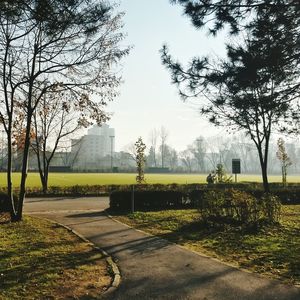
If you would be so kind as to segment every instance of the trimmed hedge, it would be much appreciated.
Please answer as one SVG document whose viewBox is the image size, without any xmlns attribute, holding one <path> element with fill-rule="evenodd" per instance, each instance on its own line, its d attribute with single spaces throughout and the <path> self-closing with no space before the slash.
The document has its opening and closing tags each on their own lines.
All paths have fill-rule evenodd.
<svg viewBox="0 0 300 300">
<path fill-rule="evenodd" d="M 150 209 L 175 208 L 180 208 L 183 206 L 184 194 L 178 191 L 134 191 L 134 208 L 140 210 Z M 114 210 L 131 210 L 132 195 L 132 191 L 116 191 L 111 193 L 110 198 L 110 208 Z"/>
<path fill-rule="evenodd" d="M 234 189 L 248 193 L 257 199 L 261 199 L 264 195 L 262 188 L 255 188 L 251 185 L 239 184 L 235 185 L 221 184 L 211 186 L 201 185 L 146 185 L 136 186 L 136 191 L 134 192 L 135 204 L 135 209 L 140 210 L 152 209 L 185 208 L 202 208 L 205 193 L 209 191 L 223 191 L 234 188 Z M 110 193 L 110 208 L 114 210 L 130 210 L 131 206 L 131 197 L 132 193 L 128 186 L 123 187 Z M 272 195 L 278 197 L 282 204 L 300 204 L 300 189 L 298 185 L 291 188 L 281 188 L 278 186 L 274 186 L 271 190 Z"/>
</svg>

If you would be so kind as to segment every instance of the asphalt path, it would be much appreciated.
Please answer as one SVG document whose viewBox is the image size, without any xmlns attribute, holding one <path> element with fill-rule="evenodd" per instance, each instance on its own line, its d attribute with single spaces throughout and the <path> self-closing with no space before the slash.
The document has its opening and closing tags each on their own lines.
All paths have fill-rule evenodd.
<svg viewBox="0 0 300 300">
<path fill-rule="evenodd" d="M 108 297 L 112 299 L 186 299 L 209 300 L 300 300 L 300 289 L 293 286 L 283 284 L 276 280 L 271 280 L 259 275 L 243 271 L 229 266 L 210 258 L 195 253 L 161 239 L 146 234 L 114 221 L 106 215 L 105 210 L 108 206 L 108 198 L 73 198 L 27 199 L 25 203 L 25 213 L 47 218 L 64 224 L 72 228 L 103 249 L 111 255 L 121 270 L 121 283 L 117 291 Z"/>
</svg>

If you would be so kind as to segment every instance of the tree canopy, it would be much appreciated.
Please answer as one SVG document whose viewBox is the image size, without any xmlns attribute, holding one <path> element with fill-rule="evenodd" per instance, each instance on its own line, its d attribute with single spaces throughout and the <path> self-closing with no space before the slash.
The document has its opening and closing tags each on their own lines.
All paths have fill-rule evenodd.
<svg viewBox="0 0 300 300">
<path fill-rule="evenodd" d="M 214 25 L 213 29 L 208 29 L 215 35 L 227 22 L 230 26 L 232 34 L 238 34 L 242 27 L 244 31 L 236 38 L 237 42 L 227 43 L 227 59 L 221 59 L 216 63 L 209 57 L 195 57 L 186 68 L 173 59 L 165 45 L 161 51 L 163 64 L 170 70 L 173 83 L 178 85 L 181 96 L 185 99 L 192 97 L 198 97 L 200 101 L 200 110 L 202 114 L 209 118 L 209 121 L 218 126 L 225 126 L 233 130 L 244 130 L 255 144 L 258 151 L 265 190 L 268 191 L 267 169 L 270 135 L 275 128 L 282 131 L 291 130 L 298 119 L 297 112 L 297 101 L 300 90 L 299 82 L 300 68 L 299 35 L 297 31 L 299 27 L 299 15 L 293 13 L 298 11 L 299 7 L 290 1 L 286 5 L 286 10 L 282 10 L 283 1 L 266 1 L 262 2 L 248 1 L 172 1 L 185 6 L 185 13 L 191 17 L 195 26 L 202 27 L 207 23 L 209 15 Z"/>
<path fill-rule="evenodd" d="M 33 116 L 41 100 L 46 95 L 54 95 L 59 93 L 70 102 L 76 103 L 82 121 L 86 119 L 92 119 L 99 124 L 108 118 L 102 111 L 107 102 L 114 99 L 117 94 L 117 89 L 121 82 L 118 73 L 117 63 L 129 52 L 127 47 L 122 48 L 120 43 L 123 38 L 122 27 L 122 13 L 116 13 L 113 5 L 106 1 L 98 0 L 87 1 L 83 0 L 18 0 L 16 1 L 0 1 L 0 55 L 1 71 L 0 120 L 7 134 L 8 148 L 8 156 L 7 177 L 9 194 L 12 199 L 12 183 L 11 179 L 12 163 L 12 134 L 19 117 L 17 111 L 21 112 L 25 132 L 22 165 L 22 175 L 20 187 L 19 200 L 15 208 L 12 200 L 12 215 L 13 219 L 21 219 L 25 189 L 32 122 Z M 87 116 L 85 109 L 88 105 L 90 108 Z"/>
</svg>

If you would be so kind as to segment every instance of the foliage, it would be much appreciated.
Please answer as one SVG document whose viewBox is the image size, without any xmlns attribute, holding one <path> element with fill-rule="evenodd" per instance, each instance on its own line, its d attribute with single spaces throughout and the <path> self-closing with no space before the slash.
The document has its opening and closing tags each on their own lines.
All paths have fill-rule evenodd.
<svg viewBox="0 0 300 300">
<path fill-rule="evenodd" d="M 285 147 L 285 143 L 283 139 L 281 138 L 279 138 L 277 143 L 278 147 L 278 151 L 276 153 L 277 158 L 278 158 L 281 163 L 282 175 L 282 180 L 283 186 L 286 186 L 287 182 L 287 171 L 288 167 L 292 165 L 292 162 L 287 153 Z"/>
<path fill-rule="evenodd" d="M 229 177 L 228 177 L 225 169 L 223 165 L 224 164 L 219 163 L 218 165 L 217 163 L 217 167 L 215 171 L 216 178 L 216 182 L 219 183 L 228 183 L 232 182 L 232 180 L 231 176 Z"/>
<path fill-rule="evenodd" d="M 7 161 L 7 175 L 8 191 L 11 202 L 11 214 L 12 220 L 17 221 L 21 220 L 25 194 L 29 152 L 33 117 L 41 101 L 47 95 L 51 98 L 58 94 L 64 97 L 66 108 L 71 102 L 80 114 L 80 122 L 87 122 L 91 119 L 98 123 L 105 121 L 107 117 L 103 110 L 108 101 L 113 100 L 117 94 L 117 89 L 121 81 L 117 74 L 116 65 L 128 52 L 128 48 L 123 48 L 119 45 L 124 36 L 120 31 L 122 27 L 121 19 L 123 14 L 115 13 L 113 5 L 106 1 L 64 0 L 20 0 L 16 1 L 0 1 L 0 45 L 1 79 L 0 120 L 7 135 L 8 156 Z M 22 150 L 22 174 L 17 205 L 12 200 L 12 160 L 13 156 L 12 139 L 17 124 L 21 123 L 24 129 L 24 146 Z M 87 113 L 85 107 L 90 107 Z M 92 93 L 98 97 L 91 97 Z"/>
<path fill-rule="evenodd" d="M 240 225 L 248 227 L 256 227 L 264 223 L 272 224 L 279 221 L 281 204 L 278 197 L 268 194 L 263 195 L 260 199 L 258 199 L 249 193 L 240 190 L 230 189 L 222 191 L 218 190 L 213 190 L 205 192 L 200 205 L 200 209 L 202 220 L 210 224 L 223 224 Z"/>
<path fill-rule="evenodd" d="M 264 0 L 266 1 L 254 0 L 211 0 L 205 1 L 183 0 L 170 0 L 171 3 L 182 5 L 184 9 L 184 14 L 189 17 L 196 28 L 208 27 L 208 32 L 213 35 L 215 35 L 229 24 L 229 33 L 232 35 L 236 35 L 247 26 L 251 26 L 251 20 L 253 20 L 253 16 L 258 16 L 266 10 L 270 10 L 278 15 L 278 18 L 284 16 L 287 20 L 291 19 L 296 20 L 300 17 L 300 6 L 298 0 L 283 1 L 277 0 L 272 1 Z M 248 17 L 252 15 L 252 19 Z"/>
<path fill-rule="evenodd" d="M 145 152 L 146 146 L 143 142 L 142 138 L 140 136 L 139 138 L 135 144 L 135 151 L 136 149 L 135 159 L 137 166 L 137 173 L 136 180 L 138 184 L 141 184 L 145 182 L 144 170 L 146 161 Z"/>
<path fill-rule="evenodd" d="M 200 27 L 204 26 L 208 20 L 214 20 L 215 27 L 210 30 L 213 34 L 217 33 L 227 22 L 231 27 L 231 33 L 238 33 L 240 28 L 244 28 L 243 42 L 236 44 L 232 43 L 227 45 L 227 60 L 221 60 L 216 64 L 207 57 L 193 59 L 187 69 L 171 57 L 165 45 L 161 51 L 163 64 L 170 70 L 173 82 L 179 86 L 179 93 L 185 99 L 192 97 L 197 97 L 201 99 L 201 111 L 215 126 L 223 126 L 235 130 L 244 130 L 254 143 L 257 149 L 260 162 L 265 191 L 269 191 L 267 170 L 268 164 L 269 143 L 271 134 L 276 127 L 282 131 L 293 131 L 299 118 L 297 107 L 297 98 L 299 94 L 299 76 L 300 54 L 297 40 L 300 16 L 300 7 L 295 0 L 288 4 L 277 2 L 272 4 L 268 1 L 261 3 L 256 2 L 252 4 L 248 1 L 237 1 L 233 0 L 221 1 L 191 1 L 179 0 L 173 2 L 182 4 L 185 8 L 185 13 L 190 16 L 195 26 Z M 242 19 L 246 24 L 238 24 Z"/>
</svg>

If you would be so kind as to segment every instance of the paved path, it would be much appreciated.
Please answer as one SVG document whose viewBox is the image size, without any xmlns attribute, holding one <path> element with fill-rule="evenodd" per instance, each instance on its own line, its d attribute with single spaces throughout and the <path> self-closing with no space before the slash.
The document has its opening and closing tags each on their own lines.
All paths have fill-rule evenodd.
<svg viewBox="0 0 300 300">
<path fill-rule="evenodd" d="M 25 206 L 25 212 L 49 218 L 68 225 L 105 250 L 116 260 L 122 274 L 121 285 L 111 299 L 164 299 L 235 300 L 300 300 L 300 289 L 282 284 L 274 280 L 269 280 L 258 275 L 244 272 L 183 249 L 158 238 L 152 237 L 127 227 L 112 220 L 106 216 L 104 210 L 108 205 L 108 198 L 78 198 L 58 199 L 27 199 Z"/>
</svg>

